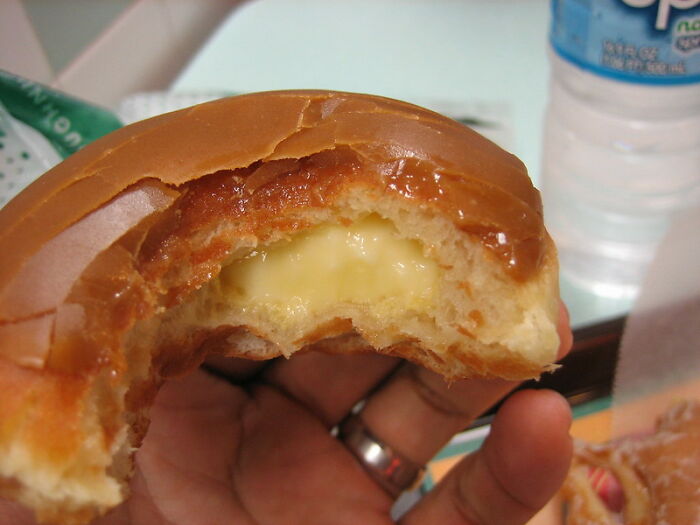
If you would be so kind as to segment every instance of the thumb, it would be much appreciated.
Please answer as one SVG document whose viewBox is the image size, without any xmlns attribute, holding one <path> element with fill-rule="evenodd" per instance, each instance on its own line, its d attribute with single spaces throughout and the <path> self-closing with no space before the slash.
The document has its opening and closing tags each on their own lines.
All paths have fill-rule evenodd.
<svg viewBox="0 0 700 525">
<path fill-rule="evenodd" d="M 482 448 L 461 461 L 436 488 L 400 520 L 402 525 L 432 524 L 459 525 L 523 525 L 552 498 L 564 480 L 571 460 L 572 442 L 569 433 L 571 413 L 565 400 L 556 392 L 528 390 L 516 393 L 504 403 L 492 425 L 490 433 Z"/>
</svg>

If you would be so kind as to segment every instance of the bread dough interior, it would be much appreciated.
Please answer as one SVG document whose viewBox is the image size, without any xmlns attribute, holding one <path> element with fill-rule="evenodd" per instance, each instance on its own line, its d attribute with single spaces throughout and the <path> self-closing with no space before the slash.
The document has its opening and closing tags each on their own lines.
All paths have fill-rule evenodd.
<svg viewBox="0 0 700 525">
<path fill-rule="evenodd" d="M 346 226 L 338 224 L 328 224 L 316 227 L 294 236 L 288 241 L 282 241 L 255 251 L 223 268 L 220 280 L 230 305 L 242 313 L 262 315 L 283 325 L 303 324 L 305 318 L 316 315 L 335 305 L 342 304 L 362 308 L 367 314 L 381 318 L 399 317 L 408 311 L 428 313 L 435 304 L 441 270 L 435 262 L 427 258 L 419 241 L 400 237 L 392 222 L 372 214 Z"/>
</svg>

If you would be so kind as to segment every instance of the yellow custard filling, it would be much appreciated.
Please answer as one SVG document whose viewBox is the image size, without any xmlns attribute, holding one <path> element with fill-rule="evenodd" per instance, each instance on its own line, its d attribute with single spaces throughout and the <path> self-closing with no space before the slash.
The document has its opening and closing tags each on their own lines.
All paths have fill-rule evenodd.
<svg viewBox="0 0 700 525">
<path fill-rule="evenodd" d="M 379 316 L 396 316 L 408 310 L 425 311 L 432 306 L 437 290 L 440 269 L 435 262 L 425 257 L 419 241 L 400 238 L 392 222 L 370 215 L 346 227 L 339 225 L 323 225 L 297 235 L 287 242 L 282 242 L 253 252 L 248 256 L 227 266 L 222 270 L 221 281 L 232 306 L 243 311 L 266 315 L 278 322 L 293 323 L 302 317 L 319 313 L 339 303 L 361 306 L 367 313 Z"/>
</svg>

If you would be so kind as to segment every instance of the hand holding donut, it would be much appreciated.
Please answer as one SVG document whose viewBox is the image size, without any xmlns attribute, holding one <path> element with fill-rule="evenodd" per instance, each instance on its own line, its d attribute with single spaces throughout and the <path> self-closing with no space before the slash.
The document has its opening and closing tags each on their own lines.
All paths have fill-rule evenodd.
<svg viewBox="0 0 700 525">
<path fill-rule="evenodd" d="M 120 507 L 104 519 L 195 523 L 203 513 L 259 523 L 334 522 L 372 523 L 360 508 L 385 519 L 392 500 L 449 438 L 517 382 L 551 370 L 568 337 L 557 326 L 559 311 L 557 252 L 544 227 L 540 197 L 520 160 L 459 123 L 416 106 L 379 97 L 323 91 L 288 91 L 245 95 L 204 104 L 130 125 L 98 140 L 54 168 L 0 210 L 0 416 L 0 494 L 32 508 L 40 521 L 79 525 Z M 416 508 L 414 516 L 474 512 L 473 521 L 499 511 L 519 522 L 550 493 L 566 454 L 566 407 L 546 393 L 520 394 L 506 405 L 484 450 Z M 553 470 L 538 482 L 520 483 L 535 459 Z M 222 374 L 212 360 L 230 358 L 262 362 L 236 361 L 234 375 Z M 455 492 L 472 495 L 473 501 L 450 507 Z M 350 409 L 362 398 L 367 402 L 360 416 L 350 417 Z M 544 444 L 556 452 L 551 464 L 540 453 Z M 414 364 L 397 370 L 396 356 Z M 338 424 L 340 441 L 329 435 Z M 133 452 L 140 448 L 136 471 Z"/>
<path fill-rule="evenodd" d="M 278 359 L 267 364 L 233 359 L 216 359 L 187 377 L 166 383 L 153 405 L 151 426 L 137 457 L 130 498 L 94 525 L 190 525 L 196 523 L 242 525 L 265 523 L 273 525 L 357 524 L 376 525 L 393 523 L 389 512 L 401 488 L 367 470 L 369 455 L 360 460 L 341 439 L 332 436 L 331 429 L 342 422 L 360 399 L 367 401 L 360 415 L 364 429 L 412 463 L 422 466 L 457 432 L 516 385 L 509 381 L 476 379 L 456 381 L 449 385 L 437 374 L 390 357 L 374 355 L 335 355 L 308 353 L 288 360 Z M 567 472 L 571 455 L 570 412 L 564 399 L 550 391 L 520 391 L 503 404 L 482 449 L 466 458 L 398 523 L 454 525 L 523 524 L 554 495 Z M 0 504 L 0 525 L 29 525 L 34 523 L 30 512 L 11 504 Z M 562 319 L 563 351 L 571 339 Z"/>
</svg>

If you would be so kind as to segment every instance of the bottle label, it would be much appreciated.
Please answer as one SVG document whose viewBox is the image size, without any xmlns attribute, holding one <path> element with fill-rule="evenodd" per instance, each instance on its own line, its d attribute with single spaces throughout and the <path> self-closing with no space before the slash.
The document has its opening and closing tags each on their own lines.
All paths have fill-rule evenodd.
<svg viewBox="0 0 700 525">
<path fill-rule="evenodd" d="M 550 39 L 553 48 L 563 58 L 587 70 L 620 80 L 648 84 L 686 84 L 700 81 L 700 0 L 552 0 L 552 15 Z"/>
</svg>

